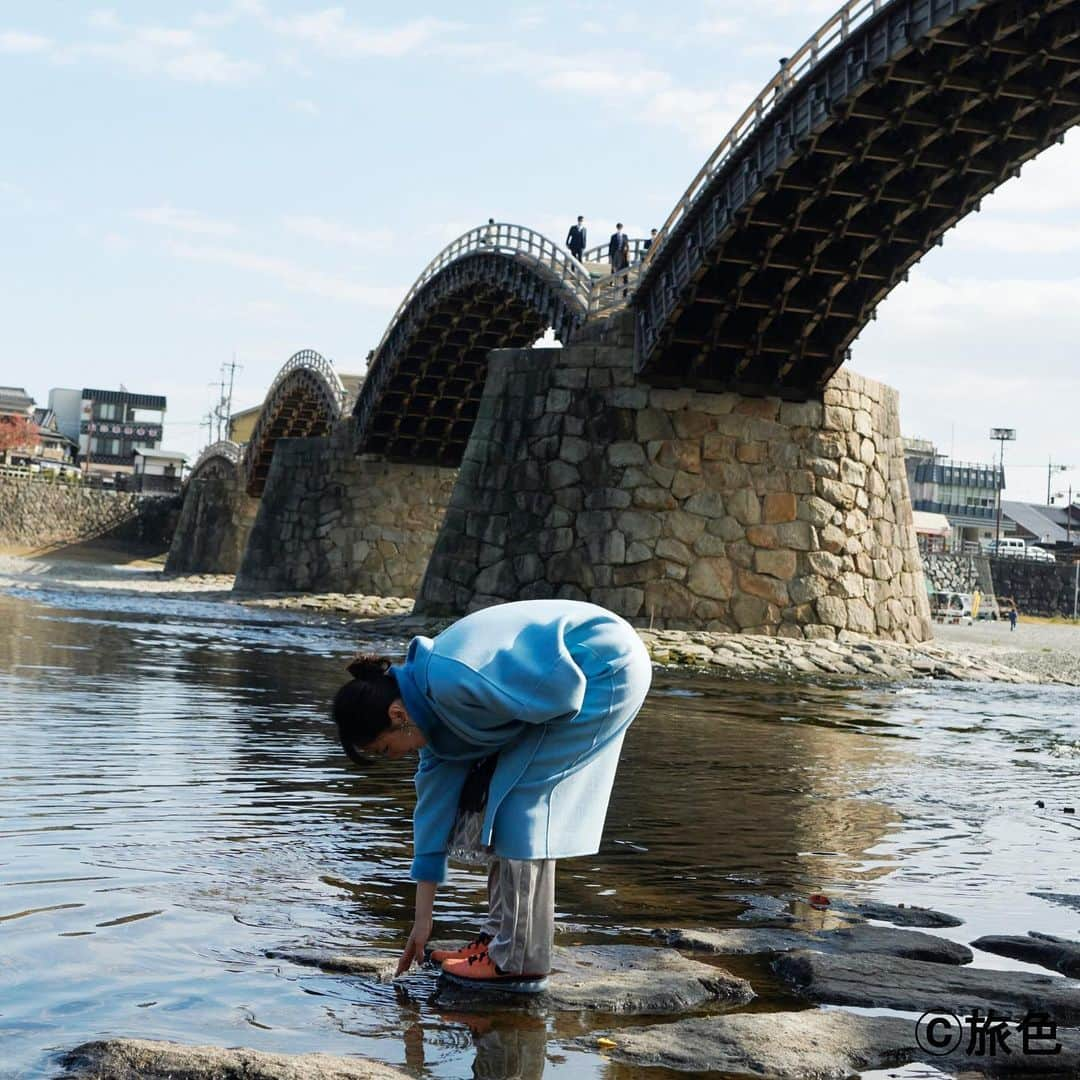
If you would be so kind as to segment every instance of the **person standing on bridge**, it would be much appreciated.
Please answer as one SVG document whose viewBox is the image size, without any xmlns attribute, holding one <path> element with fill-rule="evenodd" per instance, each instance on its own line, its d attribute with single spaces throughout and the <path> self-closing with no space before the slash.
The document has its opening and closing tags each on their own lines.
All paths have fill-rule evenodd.
<svg viewBox="0 0 1080 1080">
<path fill-rule="evenodd" d="M 618 223 L 615 232 L 611 236 L 609 242 L 609 259 L 612 275 L 627 268 L 629 264 L 629 245 L 628 238 L 624 232 L 622 223 Z"/>
<path fill-rule="evenodd" d="M 341 744 L 350 758 L 366 765 L 372 757 L 400 758 L 418 750 L 411 877 L 417 882 L 414 924 L 397 968 L 398 976 L 422 959 L 431 931 L 436 888 L 446 878 L 448 856 L 487 863 L 489 912 L 479 935 L 461 950 L 431 953 L 447 977 L 462 984 L 523 992 L 540 992 L 550 971 L 553 940 L 555 859 L 597 853 L 624 736 L 645 698 L 651 679 L 651 662 L 639 636 L 623 619 L 600 607 L 579 601 L 538 600 L 503 604 L 467 615 L 434 638 L 414 637 L 404 663 L 391 665 L 386 657 L 360 656 L 348 666 L 354 680 L 339 689 L 332 706 Z"/>
<path fill-rule="evenodd" d="M 566 243 L 572 255 L 577 261 L 581 262 L 587 245 L 587 231 L 584 217 L 579 214 L 576 224 L 571 226 L 566 239 Z"/>
</svg>

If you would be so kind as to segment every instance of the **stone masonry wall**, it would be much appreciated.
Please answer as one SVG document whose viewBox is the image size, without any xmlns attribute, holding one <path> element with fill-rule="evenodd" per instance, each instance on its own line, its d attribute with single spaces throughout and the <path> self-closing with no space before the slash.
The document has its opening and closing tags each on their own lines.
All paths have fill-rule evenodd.
<svg viewBox="0 0 1080 1080">
<path fill-rule="evenodd" d="M 234 588 L 243 591 L 297 591 L 356 592 L 368 595 L 411 597 L 416 594 L 454 485 L 455 470 L 430 466 L 390 463 L 370 455 L 359 457 L 354 452 L 354 423 L 350 417 L 337 424 L 328 438 L 278 439 L 266 485 Z"/>
<path fill-rule="evenodd" d="M 1077 573 L 1075 565 L 1062 563 L 1053 564 L 1027 560 L 994 557 L 989 559 L 997 598 L 1013 599 L 1021 615 L 1028 614 L 1047 616 L 1064 615 L 1069 617 L 1073 615 L 1076 595 Z"/>
<path fill-rule="evenodd" d="M 230 476 L 211 475 L 192 479 L 187 486 L 179 522 L 171 544 L 165 568 L 167 573 L 183 574 L 200 573 L 234 574 L 238 572 L 258 507 L 258 501 L 245 494 L 242 470 L 237 467 Z"/>
<path fill-rule="evenodd" d="M 168 544 L 175 518 L 175 498 L 171 496 L 146 496 L 133 493 L 84 488 L 79 485 L 17 477 L 0 477 L 0 548 L 35 550 L 102 539 L 135 544 L 146 547 L 163 547 Z"/>
<path fill-rule="evenodd" d="M 508 600 L 555 596 L 592 600 L 640 624 L 660 627 L 721 629 L 806 638 L 841 639 L 853 634 L 916 641 L 931 637 L 928 604 L 911 516 L 895 391 L 843 369 L 816 403 L 651 387 L 636 380 L 629 324 L 614 322 L 587 341 L 561 350 L 506 350 L 492 354 L 481 408 L 416 606 L 423 612 L 453 614 Z"/>
<path fill-rule="evenodd" d="M 979 568 L 975 556 L 955 553 L 934 552 L 921 554 L 927 582 L 934 591 L 970 593 L 979 587 Z"/>
</svg>

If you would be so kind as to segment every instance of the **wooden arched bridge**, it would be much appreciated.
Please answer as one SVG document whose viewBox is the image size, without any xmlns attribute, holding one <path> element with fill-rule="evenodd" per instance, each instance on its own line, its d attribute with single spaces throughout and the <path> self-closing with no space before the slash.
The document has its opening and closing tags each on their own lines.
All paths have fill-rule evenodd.
<svg viewBox="0 0 1080 1080">
<path fill-rule="evenodd" d="M 361 450 L 436 464 L 459 463 L 472 429 L 487 369 L 487 354 L 492 348 L 529 346 L 549 328 L 565 343 L 586 320 L 593 283 L 589 272 L 562 248 L 533 230 L 513 224 L 493 224 L 471 230 L 443 249 L 425 268 L 400 305 L 372 357 L 354 412 L 358 421 Z"/>
<path fill-rule="evenodd" d="M 230 440 L 221 440 L 207 446 L 199 455 L 191 469 L 189 479 L 233 479 L 242 467 L 244 451 L 244 446 Z"/>
<path fill-rule="evenodd" d="M 634 240 L 630 269 L 598 280 L 552 241 L 520 225 L 501 224 L 476 227 L 438 253 L 408 292 L 370 359 L 369 374 L 355 407 L 359 448 L 392 459 L 458 465 L 475 419 L 490 349 L 528 345 L 550 327 L 565 345 L 589 320 L 627 305 L 634 312 L 638 371 L 655 384 L 805 399 L 819 394 L 883 299 L 946 231 L 1080 119 L 1080 0 L 850 0 L 794 54 L 749 106 L 695 177 L 648 250 Z M 585 261 L 606 254 L 597 247 Z"/>
<path fill-rule="evenodd" d="M 357 449 L 395 460 L 457 466 L 473 429 L 491 349 L 528 346 L 550 328 L 563 344 L 571 343 L 589 321 L 629 307 L 635 322 L 637 368 L 643 380 L 656 384 L 804 399 L 818 395 L 880 303 L 948 229 L 979 207 L 981 200 L 1080 120 L 1080 0 L 850 0 L 790 58 L 747 108 L 692 181 L 651 244 L 631 238 L 629 268 L 612 276 L 596 274 L 607 247 L 586 251 L 584 266 L 553 241 L 524 226 L 502 223 L 473 228 L 440 251 L 409 289 L 369 359 L 368 375 L 355 402 Z M 249 495 L 261 496 L 277 438 L 325 435 L 342 415 L 347 396 L 339 375 L 319 353 L 305 349 L 287 361 L 270 387 L 250 442 L 233 454 Z M 229 456 L 209 448 L 193 471 L 226 466 Z"/>
<path fill-rule="evenodd" d="M 302 350 L 292 356 L 280 370 L 269 389 L 250 439 L 245 447 L 243 462 L 246 491 L 255 498 L 262 494 L 273 456 L 274 446 L 279 438 L 326 436 L 335 422 L 341 418 L 345 406 L 346 390 L 339 376 L 331 364 L 315 350 Z"/>
<path fill-rule="evenodd" d="M 190 479 L 230 478 L 241 477 L 247 494 L 256 498 L 262 495 L 277 440 L 281 438 L 318 437 L 328 435 L 333 425 L 344 416 L 348 394 L 341 377 L 327 359 L 310 349 L 296 352 L 278 372 L 268 390 L 250 439 L 242 444 L 224 440 L 213 443 L 202 451 L 191 470 Z"/>
</svg>

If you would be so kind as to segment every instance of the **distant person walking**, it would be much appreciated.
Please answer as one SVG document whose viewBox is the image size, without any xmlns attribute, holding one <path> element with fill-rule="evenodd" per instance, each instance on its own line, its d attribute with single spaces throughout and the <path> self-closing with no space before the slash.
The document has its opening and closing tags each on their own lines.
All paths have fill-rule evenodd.
<svg viewBox="0 0 1080 1080">
<path fill-rule="evenodd" d="M 649 238 L 645 240 L 642 246 L 642 262 L 647 262 L 652 254 L 658 238 L 658 230 L 652 227 Z"/>
<path fill-rule="evenodd" d="M 1018 613 L 1014 606 L 1008 613 L 1008 618 L 1010 625 L 1010 632 L 1015 631 L 1018 620 Z"/>
<path fill-rule="evenodd" d="M 584 217 L 579 215 L 576 223 L 570 227 L 566 240 L 566 244 L 574 258 L 581 262 L 587 245 L 587 232 Z"/>
<path fill-rule="evenodd" d="M 617 223 L 616 230 L 611 236 L 609 242 L 609 259 L 612 275 L 627 268 L 629 264 L 629 243 L 628 238 L 624 232 L 622 223 Z"/>
<path fill-rule="evenodd" d="M 492 246 L 496 246 L 497 234 L 497 226 L 494 218 L 489 218 L 482 237 L 482 243 Z"/>
</svg>

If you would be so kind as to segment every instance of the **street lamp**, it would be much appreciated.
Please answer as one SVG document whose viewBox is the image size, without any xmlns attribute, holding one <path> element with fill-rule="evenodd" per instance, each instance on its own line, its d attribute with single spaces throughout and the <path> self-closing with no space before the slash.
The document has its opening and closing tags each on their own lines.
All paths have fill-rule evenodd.
<svg viewBox="0 0 1080 1080">
<path fill-rule="evenodd" d="M 1001 493 L 1004 483 L 1003 459 L 1005 442 L 1017 440 L 1016 429 L 1000 428 L 991 428 L 990 438 L 999 442 L 1000 451 L 999 456 L 999 474 L 997 488 L 996 524 L 995 535 L 995 554 L 1000 546 L 1001 518 Z"/>
</svg>

